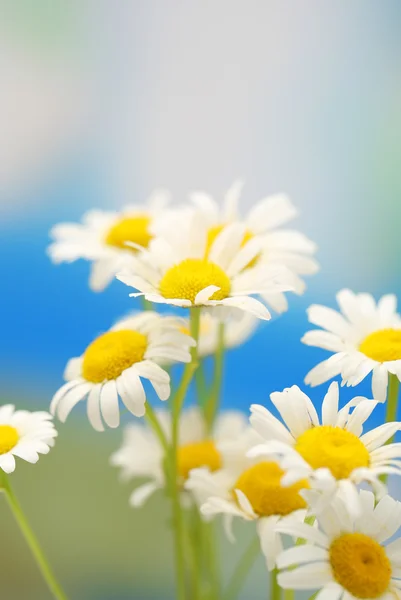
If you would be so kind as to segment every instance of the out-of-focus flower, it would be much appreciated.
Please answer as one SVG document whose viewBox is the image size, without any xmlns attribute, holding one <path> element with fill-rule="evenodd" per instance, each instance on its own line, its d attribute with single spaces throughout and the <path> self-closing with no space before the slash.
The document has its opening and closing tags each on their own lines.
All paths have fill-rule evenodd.
<svg viewBox="0 0 401 600">
<path fill-rule="evenodd" d="M 156 220 L 162 218 L 163 212 L 169 199 L 169 193 L 163 190 L 157 190 L 152 195 L 146 205 L 140 206 L 127 206 L 118 212 L 109 212 L 98 210 L 89 211 L 82 217 L 82 223 L 61 223 L 52 228 L 51 235 L 54 241 L 48 248 L 48 254 L 54 263 L 71 262 L 81 258 L 92 262 L 89 284 L 92 290 L 101 291 L 110 283 L 118 271 L 128 264 L 139 248 L 147 248 L 152 238 Z"/>
<path fill-rule="evenodd" d="M 355 519 L 347 503 L 337 498 L 318 518 L 318 527 L 289 520 L 279 524 L 278 528 L 282 533 L 305 539 L 306 543 L 285 550 L 277 559 L 277 564 L 280 569 L 288 569 L 278 574 L 278 583 L 282 588 L 296 590 L 319 589 L 318 600 L 363 599 L 377 599 L 388 600 L 401 597 L 400 571 L 401 567 L 401 540 L 398 539 L 386 545 L 385 543 L 401 526 L 401 503 L 386 495 L 375 507 L 375 496 L 370 492 L 362 490 L 360 494 L 361 515 Z"/>
<path fill-rule="evenodd" d="M 164 317 L 149 311 L 121 320 L 107 332 L 96 338 L 87 348 L 82 356 L 69 360 L 63 377 L 68 382 L 61 387 L 52 399 L 50 412 L 64 422 L 75 405 L 87 396 L 87 412 L 90 423 L 97 431 L 104 431 L 102 417 L 108 426 L 117 427 L 119 423 L 119 395 L 129 412 L 141 418 L 145 412 L 146 395 L 140 378 L 148 379 L 161 400 L 167 400 L 170 395 L 170 376 L 158 363 L 169 362 L 189 362 L 191 358 L 189 348 L 195 343 L 189 336 L 177 330 L 177 319 L 173 317 Z"/>
<path fill-rule="evenodd" d="M 39 459 L 39 454 L 47 454 L 54 445 L 55 437 L 58 435 L 53 423 L 51 415 L 45 411 L 31 412 L 24 410 L 15 410 L 14 405 L 5 405 L 0 407 L 0 469 L 7 473 L 13 472 L 16 466 L 15 457 L 18 457 L 30 463 L 36 463 Z"/>
<path fill-rule="evenodd" d="M 244 448 L 241 444 L 242 437 L 249 426 L 245 417 L 241 412 L 229 411 L 221 414 L 217 419 L 212 433 L 208 433 L 205 420 L 201 411 L 198 407 L 192 407 L 181 414 L 179 426 L 179 444 L 177 456 L 178 473 L 182 484 L 187 480 L 192 470 L 201 467 L 206 467 L 214 472 L 230 465 L 237 460 L 239 455 L 244 456 Z M 159 440 L 151 428 L 145 425 L 130 424 L 125 428 L 123 442 L 121 448 L 111 456 L 111 464 L 121 468 L 121 473 L 123 480 L 129 480 L 136 477 L 145 478 L 149 480 L 133 492 L 130 498 L 131 505 L 137 507 L 142 505 L 156 490 L 164 488 L 166 484 L 164 468 L 164 451 Z M 171 413 L 159 410 L 155 413 L 167 439 L 171 437 Z"/>
<path fill-rule="evenodd" d="M 320 491 L 319 502 L 316 506 L 316 510 L 324 508 L 337 493 L 346 498 L 350 511 L 357 515 L 360 510 L 356 485 L 364 481 L 370 483 L 379 496 L 385 494 L 385 487 L 378 477 L 384 474 L 394 474 L 401 475 L 401 469 L 398 461 L 401 457 L 401 444 L 384 445 L 401 427 L 401 423 L 395 422 L 386 423 L 362 435 L 364 422 L 368 419 L 378 402 L 361 397 L 356 397 L 339 410 L 339 393 L 338 384 L 333 382 L 322 403 L 322 424 L 309 397 L 296 386 L 286 389 L 282 392 L 275 392 L 270 395 L 271 400 L 283 419 L 285 426 L 264 407 L 260 405 L 251 405 L 251 424 L 266 442 L 252 449 L 248 454 L 253 457 L 279 456 L 280 465 L 286 473 L 282 481 L 282 485 L 291 485 L 300 480 L 307 480 L 311 488 Z"/>
<path fill-rule="evenodd" d="M 372 372 L 372 390 L 374 398 L 384 402 L 386 398 L 389 372 L 401 380 L 401 318 L 397 312 L 397 298 L 393 295 L 384 295 L 376 305 L 372 295 L 364 293 L 355 294 L 346 288 L 337 294 L 337 300 L 341 313 L 325 306 L 313 305 L 308 309 L 309 322 L 323 328 L 307 332 L 302 339 L 305 344 L 322 348 L 334 352 L 333 356 L 314 367 L 305 378 L 305 383 L 316 386 L 340 374 L 347 386 L 356 386 Z"/>
<path fill-rule="evenodd" d="M 244 244 L 258 235 L 263 240 L 261 252 L 253 260 L 255 264 L 285 265 L 297 275 L 308 275 L 316 273 L 319 267 L 313 256 L 317 245 L 299 231 L 280 228 L 297 215 L 297 211 L 289 198 L 284 194 L 278 194 L 267 197 L 256 203 L 246 216 L 242 216 L 239 209 L 239 201 L 243 185 L 242 181 L 237 181 L 229 189 L 224 197 L 222 207 L 207 193 L 198 191 L 191 194 L 190 198 L 196 209 L 197 220 L 201 219 L 207 224 L 208 238 L 208 247 L 210 248 L 214 240 L 227 224 L 234 223 L 241 223 L 245 225 L 245 230 L 242 242 Z M 288 304 L 283 292 L 276 292 L 263 295 L 266 301 L 275 310 L 280 313 L 288 309 Z M 305 287 L 303 281 L 298 279 L 294 292 L 302 293 Z"/>
<path fill-rule="evenodd" d="M 239 517 L 247 521 L 255 521 L 268 570 L 274 569 L 276 556 L 282 551 L 282 541 L 276 529 L 277 524 L 289 515 L 295 516 L 302 521 L 306 514 L 306 503 L 299 493 L 309 483 L 300 481 L 290 486 L 282 486 L 281 481 L 284 472 L 275 460 L 263 461 L 253 460 L 246 456 L 247 450 L 259 437 L 256 433 L 248 430 L 242 437 L 240 445 L 242 453 L 237 453 L 236 460 L 226 467 L 214 472 L 206 468 L 192 470 L 185 485 L 194 495 L 200 507 L 201 513 L 208 518 L 222 513 L 224 519 L 224 525 L 228 538 L 233 542 L 232 523 L 233 517 Z"/>
<path fill-rule="evenodd" d="M 181 307 L 206 306 L 220 309 L 215 315 L 220 316 L 239 309 L 249 312 L 262 319 L 270 319 L 270 314 L 264 304 L 251 296 L 292 290 L 294 286 L 294 275 L 285 267 L 261 264 L 246 268 L 261 251 L 261 239 L 256 237 L 242 245 L 245 229 L 242 224 L 232 224 L 223 229 L 216 237 L 206 255 L 208 244 L 207 230 L 193 214 L 181 220 L 179 229 L 174 236 L 156 238 L 150 243 L 149 248 L 132 258 L 130 269 L 125 270 L 117 275 L 118 279 L 140 291 L 130 296 L 143 296 L 152 302 L 163 303 Z"/>
</svg>

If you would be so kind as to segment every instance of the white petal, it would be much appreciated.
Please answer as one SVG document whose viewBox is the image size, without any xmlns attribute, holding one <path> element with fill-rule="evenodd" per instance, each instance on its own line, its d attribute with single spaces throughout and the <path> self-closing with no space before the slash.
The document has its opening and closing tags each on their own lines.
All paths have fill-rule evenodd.
<svg viewBox="0 0 401 600">
<path fill-rule="evenodd" d="M 139 377 L 133 368 L 131 368 L 123 372 L 117 381 L 118 391 L 127 409 L 134 415 L 138 417 L 143 417 L 146 411 L 145 405 L 146 401 L 146 395 Z"/>
<path fill-rule="evenodd" d="M 327 536 L 323 532 L 305 523 L 300 523 L 296 521 L 282 520 L 277 526 L 277 531 L 286 534 L 296 537 L 302 538 L 314 543 L 324 548 L 328 548 L 328 544 L 329 544 Z"/>
<path fill-rule="evenodd" d="M 102 384 L 97 384 L 92 387 L 89 393 L 87 401 L 87 413 L 88 419 L 91 425 L 95 430 L 100 432 L 104 431 L 104 428 L 101 416 L 100 405 L 100 393 Z"/>
<path fill-rule="evenodd" d="M 160 485 L 154 482 L 150 482 L 139 487 L 131 494 L 129 502 L 130 502 L 130 505 L 136 508 L 143 506 L 144 504 L 149 498 L 152 494 L 160 488 Z"/>
<path fill-rule="evenodd" d="M 328 557 L 328 551 L 325 549 L 314 545 L 307 544 L 299 546 L 295 546 L 288 549 L 279 556 L 277 560 L 277 568 L 282 569 L 304 563 L 318 561 L 325 561 Z"/>
<path fill-rule="evenodd" d="M 340 313 L 330 308 L 320 305 L 311 305 L 308 310 L 308 315 L 309 321 L 315 325 L 333 333 L 337 335 L 342 339 L 348 339 L 352 338 L 352 327 Z"/>
<path fill-rule="evenodd" d="M 344 344 L 338 335 L 333 333 L 321 330 L 313 330 L 308 332 L 302 337 L 301 342 L 309 346 L 317 347 L 334 352 L 339 352 L 344 350 Z"/>
<path fill-rule="evenodd" d="M 372 388 L 373 398 L 379 402 L 385 402 L 387 396 L 388 378 L 388 373 L 387 369 L 383 364 L 379 364 L 374 368 L 372 378 Z"/>
<path fill-rule="evenodd" d="M 342 367 L 342 362 L 346 355 L 342 352 L 333 355 L 328 359 L 321 362 L 317 365 L 306 375 L 305 379 L 305 383 L 312 386 L 316 386 L 327 381 L 340 374 Z"/>
<path fill-rule="evenodd" d="M 117 385 L 115 380 L 110 380 L 103 385 L 100 391 L 100 407 L 101 413 L 105 422 L 109 427 L 114 428 L 118 427 L 119 423 L 119 409 L 118 400 Z"/>
<path fill-rule="evenodd" d="M 67 394 L 70 390 L 76 387 L 84 382 L 83 380 L 76 380 L 74 381 L 70 381 L 66 383 L 56 392 L 51 401 L 49 411 L 54 416 L 56 412 L 59 402 L 63 396 Z"/>
<path fill-rule="evenodd" d="M 116 272 L 116 268 L 118 268 L 118 262 L 113 258 L 108 259 L 101 259 L 92 263 L 91 268 L 89 281 L 89 285 L 92 291 L 98 292 L 102 291 L 110 284 L 113 279 Z"/>
<path fill-rule="evenodd" d="M 78 386 L 74 387 L 61 399 L 58 405 L 57 412 L 58 417 L 61 422 L 65 422 L 69 414 L 76 404 L 83 399 L 90 390 L 93 384 L 90 383 L 83 383 Z"/>
<path fill-rule="evenodd" d="M 210 285 L 205 288 L 199 292 L 197 294 L 195 298 L 194 304 L 197 305 L 201 305 L 212 297 L 214 293 L 220 290 L 221 288 L 217 286 L 213 285 Z"/>
<path fill-rule="evenodd" d="M 328 391 L 324 398 L 322 406 L 322 425 L 328 425 L 335 426 L 336 424 L 338 411 L 339 397 L 339 388 L 337 382 L 333 382 L 329 387 Z"/>
<path fill-rule="evenodd" d="M 280 536 L 275 529 L 276 525 L 280 518 L 279 516 L 270 516 L 272 517 L 258 519 L 257 525 L 257 529 L 260 540 L 262 551 L 266 559 L 266 565 L 268 570 L 271 571 L 275 568 L 276 560 L 277 556 L 282 552 L 282 546 Z"/>
<path fill-rule="evenodd" d="M 0 456 L 0 469 L 3 469 L 4 472 L 8 474 L 12 473 L 15 469 L 16 464 L 15 463 L 15 459 L 13 455 L 9 452 Z"/>
<path fill-rule="evenodd" d="M 319 588 L 332 581 L 331 570 L 328 563 L 324 562 L 304 565 L 293 570 L 279 573 L 278 578 L 279 585 L 285 589 L 295 589 L 299 590 Z"/>
<path fill-rule="evenodd" d="M 226 298 L 218 303 L 228 307 L 232 307 L 237 308 L 241 310 L 249 312 L 258 318 L 264 320 L 271 320 L 271 315 L 267 308 L 258 300 L 249 296 L 239 296 L 235 297 Z"/>
<path fill-rule="evenodd" d="M 161 367 L 157 364 L 152 361 L 145 360 L 135 364 L 134 366 L 134 370 L 140 377 L 144 378 L 151 379 L 160 383 L 164 383 L 166 384 L 170 382 L 170 377 L 168 373 Z"/>
</svg>

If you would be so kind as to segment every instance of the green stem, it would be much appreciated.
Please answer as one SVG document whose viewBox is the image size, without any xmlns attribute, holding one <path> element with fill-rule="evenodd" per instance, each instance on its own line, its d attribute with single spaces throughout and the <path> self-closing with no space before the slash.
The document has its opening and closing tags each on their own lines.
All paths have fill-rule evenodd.
<svg viewBox="0 0 401 600">
<path fill-rule="evenodd" d="M 162 447 L 167 455 L 170 449 L 168 441 L 166 436 L 161 426 L 156 414 L 151 405 L 147 402 L 146 409 L 145 418 L 151 427 L 158 438 Z"/>
<path fill-rule="evenodd" d="M 1 487 L 4 491 L 10 507 L 24 537 L 26 542 L 32 553 L 39 569 L 42 575 L 55 599 L 60 600 L 67 600 L 67 597 L 61 588 L 56 579 L 30 526 L 14 493 L 12 489 L 9 481 L 6 475 L 3 475 L 1 482 Z"/>
<path fill-rule="evenodd" d="M 185 575 L 184 536 L 184 530 L 180 499 L 180 486 L 178 470 L 177 459 L 180 414 L 183 406 L 188 389 L 197 366 L 197 346 L 191 348 L 191 362 L 185 366 L 183 375 L 179 386 L 173 399 L 172 408 L 172 427 L 171 450 L 171 493 L 175 541 L 175 556 L 176 572 L 177 600 L 185 600 L 186 596 Z M 190 329 L 191 336 L 197 341 L 199 336 L 200 316 L 200 308 L 191 308 Z"/>
<path fill-rule="evenodd" d="M 204 409 L 206 401 L 207 395 L 207 384 L 205 375 L 204 362 L 200 359 L 198 368 L 195 373 L 195 382 L 197 398 L 198 405 Z"/>
<path fill-rule="evenodd" d="M 224 355 L 224 324 L 222 321 L 218 327 L 218 336 L 214 362 L 214 374 L 212 386 L 209 398 L 205 408 L 206 421 L 209 429 L 210 430 L 213 424 L 217 411 L 220 398 L 223 377 Z"/>
<path fill-rule="evenodd" d="M 202 522 L 205 540 L 205 552 L 207 563 L 207 575 L 210 583 L 211 597 L 216 600 L 220 600 L 220 582 L 218 558 L 216 550 L 216 544 L 214 523 L 210 523 Z"/>
<path fill-rule="evenodd" d="M 400 383 L 397 376 L 393 374 L 389 374 L 388 387 L 386 406 L 386 410 L 385 423 L 396 421 L 398 409 L 398 403 L 399 389 Z M 386 483 L 388 478 L 388 474 L 384 474 L 380 476 L 380 480 L 384 483 Z M 387 442 L 387 444 L 391 444 L 394 440 L 394 436 L 393 435 Z"/>
<path fill-rule="evenodd" d="M 279 585 L 278 586 L 277 575 L 277 571 L 275 568 L 271 573 L 271 585 L 270 600 L 280 600 L 281 596 L 281 589 Z"/>
<path fill-rule="evenodd" d="M 152 303 L 149 301 L 143 296 L 140 297 L 142 306 L 142 310 L 145 311 L 153 310 Z"/>
<path fill-rule="evenodd" d="M 389 374 L 388 393 L 387 399 L 386 414 L 386 422 L 392 422 L 396 421 L 397 417 L 398 402 L 399 388 L 400 383 L 398 377 L 393 374 Z M 387 443 L 391 443 L 393 438 L 387 442 Z"/>
<path fill-rule="evenodd" d="M 283 592 L 283 599 L 286 600 L 294 600 L 294 590 L 288 589 L 284 589 Z"/>
<path fill-rule="evenodd" d="M 255 561 L 260 554 L 260 543 L 258 538 L 254 538 L 237 564 L 231 579 L 223 596 L 223 600 L 235 600 L 243 587 L 250 570 L 254 564 Z"/>
</svg>

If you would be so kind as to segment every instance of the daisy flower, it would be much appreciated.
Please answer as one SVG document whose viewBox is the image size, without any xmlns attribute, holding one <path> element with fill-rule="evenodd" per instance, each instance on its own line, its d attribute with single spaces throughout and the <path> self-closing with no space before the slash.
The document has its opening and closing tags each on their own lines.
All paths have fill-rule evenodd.
<svg viewBox="0 0 401 600">
<path fill-rule="evenodd" d="M 239 346 L 248 340 L 256 330 L 259 323 L 259 320 L 249 313 L 243 312 L 239 318 L 226 321 L 224 328 L 224 348 L 229 349 Z M 215 354 L 218 346 L 219 328 L 221 321 L 215 317 L 209 312 L 202 312 L 200 319 L 200 326 L 198 344 L 197 350 L 198 356 L 203 357 Z M 187 320 L 185 325 L 179 328 L 184 332 L 189 333 L 189 324 Z"/>
<path fill-rule="evenodd" d="M 145 414 L 146 395 L 140 378 L 149 380 L 160 400 L 167 400 L 170 395 L 170 376 L 159 364 L 167 362 L 191 362 L 189 347 L 194 345 L 193 339 L 177 330 L 180 320 L 174 317 L 165 317 L 151 311 L 147 311 L 121 320 L 107 332 L 97 337 L 86 349 L 83 355 L 68 362 L 64 375 L 66 382 L 57 392 L 51 401 L 50 412 L 64 422 L 76 404 L 87 397 L 87 412 L 90 423 L 97 431 L 104 431 L 102 417 L 108 426 L 116 428 L 119 424 L 119 396 L 130 413 L 140 417 Z"/>
<path fill-rule="evenodd" d="M 284 424 L 275 417 L 264 406 L 252 405 L 250 421 L 253 427 L 266 441 L 252 449 L 248 454 L 253 457 L 265 457 L 273 454 L 279 456 L 280 465 L 286 473 L 282 481 L 282 485 L 291 485 L 301 480 L 307 480 L 310 487 L 321 492 L 319 506 L 323 507 L 332 500 L 334 495 L 339 494 L 346 499 L 350 508 L 356 515 L 359 511 L 358 496 L 356 485 L 366 480 L 372 486 L 378 496 L 384 495 L 385 487 L 379 480 L 380 475 L 387 474 L 401 475 L 401 443 L 384 444 L 401 428 L 401 424 L 397 422 L 386 423 L 363 434 L 363 425 L 377 406 L 377 402 L 361 397 L 356 397 L 339 410 L 339 390 L 338 385 L 335 381 L 330 387 L 323 401 L 321 422 L 310 398 L 296 386 L 286 389 L 282 392 L 275 392 L 270 395 L 271 401 L 282 417 Z"/>
<path fill-rule="evenodd" d="M 267 197 L 256 203 L 246 216 L 241 215 L 238 205 L 244 182 L 236 181 L 225 194 L 222 207 L 210 195 L 204 192 L 192 192 L 190 198 L 197 211 L 197 219 L 202 218 L 207 224 L 209 248 L 217 236 L 227 224 L 236 222 L 244 223 L 245 231 L 242 243 L 244 244 L 256 236 L 262 237 L 263 241 L 262 250 L 254 259 L 255 263 L 266 263 L 274 265 L 284 265 L 298 275 L 308 275 L 316 273 L 319 267 L 313 256 L 317 246 L 303 234 L 298 231 L 290 229 L 283 229 L 282 226 L 291 220 L 297 215 L 297 211 L 289 198 L 284 194 L 278 194 Z M 265 299 L 272 308 L 280 313 L 288 309 L 287 300 L 282 292 L 277 291 L 269 294 L 264 294 Z M 294 291 L 302 293 L 305 287 L 304 282 L 297 277 L 297 285 Z"/>
<path fill-rule="evenodd" d="M 280 534 L 277 533 L 277 524 L 290 515 L 303 521 L 306 515 L 306 502 L 299 492 L 308 485 L 307 481 L 299 481 L 289 486 L 283 486 L 281 482 L 284 472 L 276 461 L 271 458 L 267 461 L 253 460 L 246 456 L 247 451 L 260 436 L 250 430 L 242 438 L 241 443 L 243 452 L 228 466 L 219 471 L 213 472 L 206 468 L 195 469 L 191 472 L 185 487 L 193 493 L 200 507 L 201 512 L 205 517 L 210 518 L 218 514 L 223 515 L 226 534 L 230 540 L 234 541 L 232 530 L 232 520 L 236 517 L 249 521 L 255 521 L 263 553 L 265 557 L 268 570 L 273 570 L 276 558 L 283 548 Z"/>
<path fill-rule="evenodd" d="M 4 405 L 0 407 L 0 468 L 6 473 L 10 473 L 14 471 L 16 466 L 15 457 L 18 457 L 30 463 L 36 463 L 39 459 L 39 454 L 47 454 L 54 443 L 57 432 L 52 422 L 52 418 L 50 414 L 44 411 L 32 412 L 21 410 L 16 411 L 14 405 Z"/>
<path fill-rule="evenodd" d="M 71 262 L 81 258 L 92 262 L 89 284 L 93 291 L 102 291 L 113 279 L 116 273 L 126 265 L 137 251 L 138 246 L 146 248 L 153 236 L 156 220 L 163 215 L 163 210 L 169 199 L 169 193 L 163 190 L 157 190 L 152 195 L 145 206 L 127 206 L 118 211 L 91 210 L 83 215 L 82 223 L 62 223 L 55 226 L 50 232 L 53 242 L 48 249 L 48 254 L 54 263 Z M 130 242 L 134 246 L 129 246 L 125 242 Z"/>
<path fill-rule="evenodd" d="M 208 467 L 212 473 L 219 470 L 225 465 L 231 464 L 242 449 L 238 450 L 238 439 L 249 426 L 245 417 L 242 413 L 234 411 L 223 412 L 217 419 L 212 434 L 208 434 L 207 427 L 203 415 L 198 407 L 193 407 L 183 412 L 180 418 L 179 431 L 179 442 L 177 458 L 178 470 L 182 484 L 184 484 L 192 470 L 201 467 Z M 159 440 L 149 426 L 140 424 L 129 424 L 124 431 L 123 443 L 120 449 L 111 456 L 111 464 L 120 468 L 122 479 L 126 481 L 140 477 L 148 480 L 145 484 L 137 487 L 130 497 L 130 504 L 135 507 L 141 506 L 154 492 L 165 487 L 165 475 L 163 465 L 165 454 Z M 168 441 L 171 436 L 171 412 L 160 410 L 155 413 Z"/>
<path fill-rule="evenodd" d="M 202 222 L 193 215 L 188 215 L 178 228 L 179 234 L 174 236 L 156 238 L 149 244 L 149 248 L 132 258 L 130 270 L 125 270 L 117 275 L 117 279 L 140 291 L 130 296 L 145 296 L 149 301 L 183 307 L 204 306 L 222 309 L 241 310 L 249 312 L 262 319 L 270 319 L 270 314 L 265 305 L 251 296 L 292 290 L 294 285 L 294 275 L 284 267 L 276 265 L 258 265 L 244 269 L 261 250 L 261 239 L 255 238 L 242 245 L 245 227 L 240 224 L 229 225 L 221 231 L 208 249 L 207 230 Z"/>
<path fill-rule="evenodd" d="M 384 295 L 376 305 L 372 295 L 364 293 L 356 294 L 344 288 L 336 297 L 341 312 L 319 305 L 312 305 L 308 310 L 309 322 L 322 328 L 307 332 L 301 340 L 305 344 L 319 347 L 334 353 L 330 358 L 320 363 L 309 372 L 305 379 L 305 383 L 316 386 L 340 374 L 347 386 L 356 386 L 372 372 L 372 388 L 374 398 L 383 402 L 386 398 L 389 373 L 401 380 L 401 318 L 397 312 L 397 301 L 395 295 Z"/>
<path fill-rule="evenodd" d="M 349 600 L 372 599 L 391 600 L 401 597 L 401 539 L 386 543 L 401 526 L 401 503 L 388 496 L 383 497 L 376 507 L 374 495 L 368 491 L 360 491 L 361 516 L 356 517 L 352 515 L 347 504 L 338 498 L 318 518 L 318 527 L 288 521 L 277 526 L 282 533 L 305 538 L 306 544 L 289 548 L 279 555 L 277 561 L 278 567 L 283 570 L 278 576 L 278 583 L 282 588 L 300 590 L 319 589 L 318 600 Z"/>
</svg>

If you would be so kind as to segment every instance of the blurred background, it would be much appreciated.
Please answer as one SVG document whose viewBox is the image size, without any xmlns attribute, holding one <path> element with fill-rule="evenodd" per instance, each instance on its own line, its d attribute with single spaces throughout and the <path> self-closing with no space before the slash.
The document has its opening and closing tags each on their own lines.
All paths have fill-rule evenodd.
<svg viewBox="0 0 401 600">
<path fill-rule="evenodd" d="M 295 383 L 302 385 L 304 375 L 327 353 L 300 345 L 299 339 L 308 328 L 305 310 L 313 301 L 335 306 L 335 293 L 343 287 L 375 294 L 401 293 L 400 261 L 401 189 L 401 4 L 396 0 L 337 0 L 216 0 L 123 0 L 117 3 L 110 0 L 6 0 L 0 3 L 0 257 L 2 325 L 0 337 L 1 401 L 32 409 L 46 408 L 60 383 L 67 358 L 81 354 L 88 342 L 135 305 L 124 285 L 116 281 L 101 295 L 88 291 L 88 263 L 52 266 L 46 255 L 49 228 L 56 222 L 78 220 L 85 210 L 95 207 L 111 208 L 144 201 L 155 186 L 168 187 L 179 202 L 193 189 L 205 189 L 220 198 L 236 177 L 244 178 L 243 210 L 270 192 L 286 191 L 301 211 L 295 226 L 318 243 L 321 272 L 309 280 L 305 296 L 290 298 L 290 312 L 260 328 L 252 340 L 228 356 L 223 405 L 247 411 L 251 402 L 267 402 L 269 393 Z M 56 449 L 34 467 L 20 462 L 12 478 L 22 503 L 71 600 L 172 599 L 172 551 L 166 526 L 168 511 L 157 497 L 137 513 L 127 507 L 131 486 L 118 484 L 117 473 L 108 466 L 109 456 L 120 443 L 121 431 L 94 432 L 78 409 L 60 429 Z M 4 501 L 0 500 L 0 556 L 1 596 L 5 600 L 50 600 L 48 594 Z M 251 573 L 243 598 L 267 598 L 267 577 L 261 561 Z M 249 530 L 238 527 L 240 542 L 225 553 L 225 573 L 231 572 Z M 324 388 L 310 390 L 313 399 L 320 403 Z M 370 381 L 357 390 L 369 395 Z M 372 424 L 384 417 L 378 410 Z"/>
</svg>

